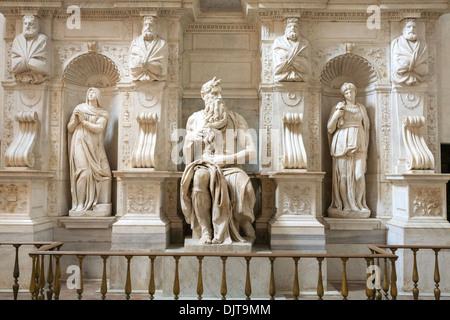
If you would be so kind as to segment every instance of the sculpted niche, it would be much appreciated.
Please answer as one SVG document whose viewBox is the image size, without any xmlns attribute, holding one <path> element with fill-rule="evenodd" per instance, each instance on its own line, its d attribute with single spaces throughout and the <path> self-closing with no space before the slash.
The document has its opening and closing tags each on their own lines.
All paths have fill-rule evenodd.
<svg viewBox="0 0 450 320">
<path fill-rule="evenodd" d="M 309 80 L 310 68 L 310 47 L 309 42 L 300 35 L 299 18 L 289 18 L 285 20 L 285 33 L 274 40 L 273 49 L 274 73 L 274 80 L 277 82 L 289 81 L 300 82 Z"/>
<path fill-rule="evenodd" d="M 205 109 L 194 113 L 189 118 L 186 126 L 187 132 L 183 149 L 186 165 L 181 181 L 181 189 L 180 193 L 182 210 L 187 223 L 191 225 L 194 240 L 198 240 L 199 244 L 213 244 L 237 242 L 247 242 L 240 234 L 240 227 L 244 232 L 246 237 L 253 240 L 256 236 L 252 224 L 254 217 L 255 194 L 249 177 L 239 165 L 256 157 L 256 148 L 248 129 L 247 121 L 239 114 L 227 109 L 221 95 L 221 81 L 215 77 L 202 86 L 201 96 L 205 103 Z"/>
<path fill-rule="evenodd" d="M 39 18 L 33 15 L 25 15 L 23 18 L 23 32 L 15 37 L 12 46 L 12 73 L 14 74 L 16 81 L 23 83 L 36 84 L 44 82 L 47 78 L 49 74 L 50 68 L 48 61 L 49 42 L 48 38 L 45 34 L 39 33 Z"/>
<path fill-rule="evenodd" d="M 129 65 L 133 81 L 162 81 L 166 79 L 168 62 L 168 45 L 166 41 L 158 36 L 156 32 L 157 26 L 157 18 L 154 16 L 146 16 L 144 18 L 142 31 L 141 35 L 134 39 L 131 43 Z"/>
<path fill-rule="evenodd" d="M 426 43 L 418 39 L 416 31 L 417 27 L 415 19 L 407 19 L 404 21 L 403 34 L 393 40 L 391 44 L 392 56 L 392 81 L 398 84 L 411 86 L 423 82 L 428 71 L 428 51 Z"/>
<path fill-rule="evenodd" d="M 344 83 L 340 90 L 345 100 L 333 107 L 327 124 L 332 162 L 332 201 L 328 211 L 329 217 L 366 218 L 370 216 L 370 210 L 366 203 L 366 193 L 365 178 L 367 155 L 369 140 L 369 119 L 365 107 L 356 101 L 356 87 L 351 83 Z"/>
<path fill-rule="evenodd" d="M 69 152 L 70 178 L 72 201 L 72 208 L 69 215 L 84 215 L 86 211 L 92 211 L 91 215 L 111 215 L 111 172 L 104 146 L 104 137 L 108 120 L 108 112 L 102 107 L 100 90 L 96 88 L 91 88 L 87 90 L 86 98 L 86 102 L 79 105 L 75 108 L 68 124 L 69 140 L 68 148 Z"/>
</svg>

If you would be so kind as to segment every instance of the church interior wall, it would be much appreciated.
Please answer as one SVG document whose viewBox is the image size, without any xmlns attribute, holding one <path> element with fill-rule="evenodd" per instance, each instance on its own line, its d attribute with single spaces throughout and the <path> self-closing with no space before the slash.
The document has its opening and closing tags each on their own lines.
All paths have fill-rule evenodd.
<svg viewBox="0 0 450 320">
<path fill-rule="evenodd" d="M 141 33 L 141 19 L 121 16 L 110 19 L 91 17 L 83 20 L 83 30 L 67 29 L 63 18 L 52 19 L 45 17 L 42 21 L 42 32 L 52 37 L 52 86 L 50 87 L 48 117 L 41 122 L 49 128 L 38 143 L 37 149 L 44 150 L 45 138 L 49 137 L 51 146 L 48 154 L 42 154 L 42 161 L 49 157 L 43 168 L 55 171 L 55 177 L 49 180 L 45 211 L 52 221 L 54 228 L 44 236 L 36 234 L 35 239 L 48 236 L 53 240 L 63 241 L 65 250 L 110 250 L 112 243 L 112 227 L 94 228 L 67 228 L 57 219 L 67 215 L 71 205 L 69 168 L 67 152 L 68 144 L 67 124 L 75 107 L 86 100 L 86 91 L 93 83 L 82 85 L 72 84 L 63 79 L 71 61 L 89 52 L 97 52 L 112 60 L 121 79 L 109 87 L 103 87 L 103 106 L 109 113 L 108 125 L 105 134 L 105 148 L 112 172 L 126 171 L 121 158 L 124 152 L 121 142 L 124 96 L 137 90 L 131 83 L 128 65 L 128 51 L 131 41 Z M 261 154 L 262 102 L 261 83 L 265 82 L 266 62 L 261 57 L 276 37 L 284 33 L 282 17 L 276 16 L 264 21 L 267 25 L 268 35 L 247 21 L 238 13 L 228 15 L 239 26 L 230 31 L 221 29 L 222 20 L 216 21 L 206 14 L 196 22 L 186 22 L 182 27 L 166 16 L 160 19 L 158 34 L 170 43 L 170 53 L 179 60 L 170 62 L 173 71 L 164 87 L 165 107 L 169 102 L 168 90 L 176 96 L 178 129 L 185 129 L 188 117 L 205 106 L 200 96 L 201 86 L 215 75 L 222 79 L 222 95 L 228 108 L 243 115 L 254 134 L 259 155 Z M 301 22 L 300 33 L 311 43 L 311 81 L 307 90 L 319 96 L 320 147 L 312 143 L 315 137 L 309 132 L 304 135 L 307 151 L 318 155 L 307 171 L 326 172 L 317 194 L 320 220 L 327 215 L 327 209 L 331 201 L 331 183 L 332 159 L 330 155 L 326 125 L 332 107 L 343 99 L 336 87 L 332 93 L 320 80 L 327 63 L 335 58 L 349 53 L 364 58 L 376 74 L 376 83 L 357 94 L 357 101 L 366 106 L 370 122 L 370 140 L 367 158 L 366 188 L 367 200 L 373 218 L 383 218 L 385 222 L 392 217 L 391 185 L 385 179 L 385 174 L 394 172 L 391 156 L 384 153 L 381 121 L 384 110 L 380 102 L 390 89 L 390 42 L 403 31 L 400 21 L 384 21 L 379 30 L 369 30 L 363 18 L 350 18 L 355 21 L 326 21 L 318 17 L 310 16 Z M 435 31 L 431 21 L 418 21 L 419 38 L 436 41 L 436 46 L 430 46 L 430 62 L 432 73 L 428 78 L 430 85 L 428 101 L 437 98 L 437 110 L 431 110 L 429 116 L 438 126 L 429 125 L 425 134 L 436 159 L 436 173 L 440 173 L 439 156 L 439 144 L 450 143 L 450 114 L 447 109 L 450 104 L 450 60 L 448 35 L 450 31 L 450 14 L 440 16 Z M 344 231 L 325 232 L 327 251 L 338 252 L 345 247 L 355 253 L 362 253 L 367 243 L 386 242 L 388 233 L 384 227 L 368 231 L 355 232 L 343 240 Z M 263 164 L 260 158 L 254 162 L 242 166 L 251 177 L 257 200 L 255 211 L 256 220 L 266 218 L 263 183 L 259 175 Z M 0 14 L 0 51 L 7 52 L 13 38 L 9 31 L 21 31 L 21 19 L 7 26 L 5 17 Z M 112 211 L 118 220 L 128 204 L 122 198 L 120 180 L 114 177 L 112 187 Z M 0 168 L 4 169 L 5 138 L 11 140 L 11 128 L 4 128 L 6 121 L 0 121 Z M 87 278 L 100 279 L 101 262 L 86 258 L 85 269 Z M 10 57 L 3 56 L 4 63 L 0 63 L 0 74 L 5 82 L 12 82 Z M 349 264 L 349 280 L 362 280 L 354 275 L 363 273 L 363 264 Z M 329 279 L 339 279 L 338 265 L 331 263 L 327 267 Z M 167 151 L 164 141 L 159 141 L 158 155 L 166 160 Z M 182 235 L 173 234 L 169 244 L 177 246 L 183 243 Z M 268 247 L 271 240 L 268 231 L 256 243 Z M 159 133 L 166 137 L 170 129 L 163 122 Z M 158 116 L 165 121 L 170 110 L 159 110 Z M 180 201 L 178 196 L 176 202 L 178 222 L 183 218 L 180 212 Z M 165 195 L 160 208 L 165 215 L 168 199 Z M 167 171 L 168 165 L 163 161 L 155 171 Z M 0 101 L 5 101 L 5 86 L 0 87 Z M 190 228 L 183 223 L 183 235 L 190 235 Z M 64 266 L 77 263 L 75 259 L 64 260 Z M 134 129 L 128 138 L 134 142 L 137 133 Z M 272 202 L 277 203 L 279 194 L 274 192 Z M 174 167 L 179 171 L 184 171 L 184 163 Z M 309 120 L 309 111 L 305 111 L 305 119 Z M 0 110 L 3 115 L 7 110 L 3 106 Z M 132 114 L 132 121 L 136 120 L 136 114 Z M 392 142 L 390 152 L 396 146 Z M 346 80 L 355 80 L 349 75 Z"/>
<path fill-rule="evenodd" d="M 438 36 L 437 49 L 437 56 L 438 64 L 440 67 L 437 74 L 439 81 L 439 93 L 438 97 L 439 115 L 438 125 L 439 131 L 440 143 L 450 144 L 450 126 L 448 125 L 450 122 L 450 114 L 444 110 L 448 110 L 450 102 L 450 91 L 448 90 L 450 81 L 450 58 L 448 54 L 450 51 L 450 45 L 448 40 L 448 36 L 450 32 L 450 14 L 445 14 L 440 17 L 437 24 L 437 32 Z"/>
</svg>

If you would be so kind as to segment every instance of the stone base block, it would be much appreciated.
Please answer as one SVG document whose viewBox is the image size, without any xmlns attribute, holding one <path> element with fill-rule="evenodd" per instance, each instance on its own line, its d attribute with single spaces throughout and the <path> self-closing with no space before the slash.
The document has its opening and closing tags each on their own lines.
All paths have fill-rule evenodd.
<svg viewBox="0 0 450 320">
<path fill-rule="evenodd" d="M 366 246 L 370 244 L 385 244 L 387 231 L 385 224 L 381 219 L 352 219 L 324 218 L 323 221 L 325 227 L 326 241 L 326 249 L 328 254 L 370 254 L 370 250 Z M 366 281 L 367 273 L 366 275 L 367 262 L 363 259 L 350 259 L 347 263 L 347 279 L 350 281 Z M 339 259 L 328 259 L 327 270 L 328 279 L 331 281 L 342 281 L 342 261 Z"/>
<path fill-rule="evenodd" d="M 98 204 L 94 206 L 92 210 L 88 210 L 84 211 L 69 210 L 69 216 L 74 217 L 104 217 L 111 216 L 112 212 L 112 204 L 110 203 L 108 204 Z"/>
<path fill-rule="evenodd" d="M 252 247 L 254 240 L 246 237 L 247 243 L 242 243 L 236 242 L 229 244 L 199 244 L 197 240 L 190 238 L 186 238 L 184 246 L 186 252 L 214 253 L 249 253 L 252 251 Z"/>
<path fill-rule="evenodd" d="M 371 211 L 366 209 L 367 210 L 361 210 L 357 211 L 351 210 L 341 210 L 334 208 L 328 208 L 327 212 L 329 217 L 336 218 L 356 219 L 359 218 L 369 218 L 371 213 Z"/>
<path fill-rule="evenodd" d="M 112 225 L 112 240 L 111 238 L 112 245 L 111 250 L 138 250 L 161 251 L 166 249 L 170 240 L 170 234 L 169 225 L 161 221 L 153 220 L 130 220 L 122 219 Z"/>
<path fill-rule="evenodd" d="M 325 252 L 325 230 L 323 225 L 314 218 L 304 218 L 296 216 L 292 216 L 284 215 L 276 221 L 270 226 L 271 241 L 270 244 L 271 250 L 287 250 L 304 251 Z"/>
<path fill-rule="evenodd" d="M 101 217 L 89 216 L 87 217 L 83 216 L 78 217 L 63 217 L 59 218 L 59 222 L 67 229 L 105 229 L 110 228 L 113 223 L 117 218 L 113 216 L 109 217 Z"/>
</svg>

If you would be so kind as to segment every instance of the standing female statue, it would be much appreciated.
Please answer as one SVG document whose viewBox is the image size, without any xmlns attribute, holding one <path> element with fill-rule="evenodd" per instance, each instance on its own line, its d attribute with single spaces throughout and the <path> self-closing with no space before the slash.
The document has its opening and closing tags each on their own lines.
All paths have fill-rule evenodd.
<svg viewBox="0 0 450 320">
<path fill-rule="evenodd" d="M 367 154 L 369 141 L 369 121 L 365 107 L 355 100 L 356 94 L 356 87 L 351 83 L 344 83 L 340 90 L 345 100 L 333 107 L 327 124 L 327 128 L 329 136 L 330 150 L 332 158 L 332 201 L 327 213 L 331 217 L 366 218 L 370 216 L 370 210 L 367 206 L 366 202 L 365 187 L 365 178 Z"/>
<path fill-rule="evenodd" d="M 69 151 L 70 177 L 72 200 L 72 211 L 86 211 L 93 210 L 99 204 L 109 204 L 111 195 L 111 172 L 104 146 L 104 135 L 108 120 L 108 113 L 101 105 L 101 93 L 99 89 L 95 88 L 89 88 L 86 97 L 86 102 L 79 105 L 75 108 L 68 124 L 68 132 L 72 135 L 72 139 L 69 135 Z"/>
</svg>

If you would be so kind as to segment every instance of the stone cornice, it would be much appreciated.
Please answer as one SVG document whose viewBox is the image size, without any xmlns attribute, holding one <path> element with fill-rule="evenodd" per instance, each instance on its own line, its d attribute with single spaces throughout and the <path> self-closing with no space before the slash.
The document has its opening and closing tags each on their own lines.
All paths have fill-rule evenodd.
<svg viewBox="0 0 450 320">
<path fill-rule="evenodd" d="M 378 5 L 381 10 L 381 18 L 389 20 L 398 21 L 408 17 L 415 17 L 425 20 L 436 20 L 440 15 L 450 12 L 450 0 L 385 0 L 370 1 L 350 0 L 321 0 L 317 1 L 309 0 L 242 0 L 243 11 L 239 13 L 229 13 L 225 12 L 215 13 L 209 12 L 204 14 L 200 9 L 199 0 L 151 0 L 147 1 L 137 0 L 108 0 L 106 1 L 91 1 L 80 4 L 82 17 L 93 20 L 102 19 L 132 19 L 141 17 L 144 11 L 153 12 L 166 19 L 186 19 L 200 23 L 214 24 L 221 23 L 252 23 L 248 19 L 256 16 L 260 19 L 283 19 L 288 16 L 298 16 L 302 19 L 325 21 L 330 20 L 340 20 L 361 21 L 366 20 L 370 15 L 366 9 L 371 5 Z M 7 0 L 0 2 L 0 12 L 9 17 L 19 17 L 26 13 L 34 13 L 47 18 L 65 19 L 71 15 L 65 11 L 72 2 L 65 0 Z"/>
</svg>

